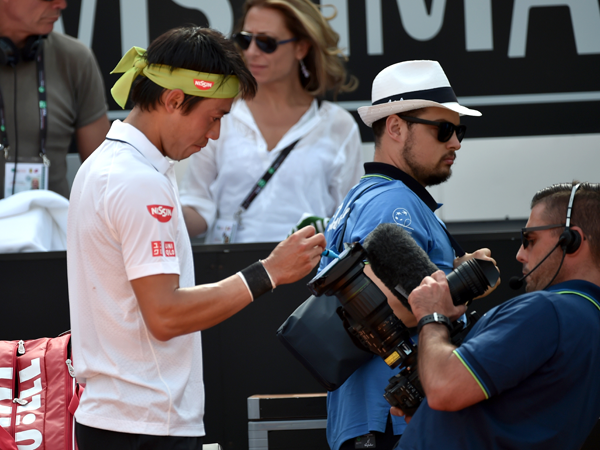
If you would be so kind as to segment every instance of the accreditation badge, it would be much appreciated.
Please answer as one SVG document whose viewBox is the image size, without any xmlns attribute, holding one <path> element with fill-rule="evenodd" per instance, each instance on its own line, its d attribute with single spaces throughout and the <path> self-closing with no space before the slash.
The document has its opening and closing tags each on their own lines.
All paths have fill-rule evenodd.
<svg viewBox="0 0 600 450">
<path fill-rule="evenodd" d="M 217 219 L 211 231 L 207 237 L 205 244 L 229 244 L 235 242 L 235 237 L 238 226 L 238 222 L 235 220 Z"/>
<path fill-rule="evenodd" d="M 28 158 L 20 158 L 16 161 L 7 160 L 5 164 L 4 189 L 4 198 L 20 192 L 37 189 L 48 190 L 49 170 L 49 166 L 43 163 L 42 158 L 36 157 L 30 157 Z"/>
</svg>

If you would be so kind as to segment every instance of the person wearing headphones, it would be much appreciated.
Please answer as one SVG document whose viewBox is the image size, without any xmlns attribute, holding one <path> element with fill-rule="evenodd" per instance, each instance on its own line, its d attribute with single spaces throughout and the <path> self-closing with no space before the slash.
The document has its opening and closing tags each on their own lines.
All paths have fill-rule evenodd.
<svg viewBox="0 0 600 450">
<path fill-rule="evenodd" d="M 109 128 L 104 85 L 96 60 L 90 49 L 75 39 L 59 33 L 52 32 L 54 23 L 59 19 L 61 12 L 67 5 L 65 0 L 1 0 L 0 5 L 0 158 L 4 161 L 0 170 L 0 198 L 5 198 L 18 192 L 36 188 L 27 173 L 39 173 L 39 188 L 54 191 L 65 197 L 69 196 L 66 157 L 74 135 L 82 162 L 102 143 Z"/>
<path fill-rule="evenodd" d="M 519 288 L 525 280 L 527 293 L 504 303 L 486 313 L 475 325 L 459 348 L 450 344 L 448 327 L 450 322 L 465 312 L 465 305 L 453 306 L 445 275 L 440 271 L 425 279 L 410 295 L 408 300 L 419 323 L 418 371 L 426 397 L 412 418 L 397 446 L 401 449 L 514 449 L 575 450 L 581 447 L 600 416 L 600 384 L 597 379 L 600 368 L 600 185 L 588 183 L 555 184 L 537 192 L 532 200 L 530 217 L 522 233 L 522 245 L 517 254 L 517 260 L 522 263 L 524 276 L 511 280 L 510 287 Z M 392 414 L 403 415 L 402 411 L 392 407 Z"/>
</svg>

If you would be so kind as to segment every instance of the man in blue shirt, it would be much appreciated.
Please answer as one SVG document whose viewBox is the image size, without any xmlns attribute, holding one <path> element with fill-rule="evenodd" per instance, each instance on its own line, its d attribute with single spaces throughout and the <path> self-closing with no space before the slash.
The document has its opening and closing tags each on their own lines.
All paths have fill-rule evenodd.
<svg viewBox="0 0 600 450">
<path fill-rule="evenodd" d="M 527 281 L 527 292 L 489 311 L 473 328 L 460 347 L 451 345 L 444 315 L 451 320 L 464 313 L 465 306 L 453 306 L 443 272 L 436 272 L 410 294 L 409 302 L 419 323 L 418 371 L 426 396 L 399 443 L 399 449 L 495 449 L 560 450 L 579 449 L 600 416 L 600 384 L 597 379 L 600 368 L 600 184 L 557 184 L 540 191 L 533 198 L 531 212 L 516 259 L 523 264 L 523 280 Z M 400 410 L 393 408 L 392 414 L 401 414 Z"/>
<path fill-rule="evenodd" d="M 491 259 L 489 249 L 480 249 L 472 255 L 454 254 L 459 245 L 452 243 L 444 225 L 434 212 L 440 207 L 425 188 L 443 182 L 448 179 L 466 127 L 460 124 L 460 115 L 480 116 L 479 112 L 459 105 L 450 84 L 439 63 L 432 61 L 407 61 L 390 66 L 378 74 L 373 83 L 372 106 L 358 108 L 359 114 L 367 126 L 372 126 L 375 138 L 374 162 L 365 164 L 365 176 L 349 193 L 330 221 L 325 234 L 330 249 L 340 253 L 344 243 L 363 242 L 367 235 L 381 223 L 395 223 L 405 229 L 426 252 L 433 263 L 445 272 L 449 272 L 461 262 L 475 255 L 479 258 Z M 405 425 L 403 418 L 389 416 L 389 405 L 382 396 L 389 379 L 400 370 L 391 370 L 381 358 L 375 356 L 360 368 L 338 389 L 328 394 L 327 437 L 331 450 L 365 448 L 390 449 L 403 432 Z M 415 318 L 380 281 L 367 264 L 365 272 L 385 293 L 394 312 L 408 328 L 416 326 Z M 322 258 L 320 271 L 330 262 L 331 258 Z"/>
</svg>

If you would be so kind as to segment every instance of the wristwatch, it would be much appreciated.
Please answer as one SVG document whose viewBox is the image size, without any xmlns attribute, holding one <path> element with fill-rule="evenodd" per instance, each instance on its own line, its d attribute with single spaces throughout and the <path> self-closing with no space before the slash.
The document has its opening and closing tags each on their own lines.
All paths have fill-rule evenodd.
<svg viewBox="0 0 600 450">
<path fill-rule="evenodd" d="M 443 324 L 447 326 L 450 333 L 452 333 L 453 328 L 451 322 L 449 318 L 441 314 L 435 312 L 432 314 L 424 316 L 419 320 L 418 325 L 418 334 L 424 325 L 428 324 L 433 322 Z"/>
</svg>

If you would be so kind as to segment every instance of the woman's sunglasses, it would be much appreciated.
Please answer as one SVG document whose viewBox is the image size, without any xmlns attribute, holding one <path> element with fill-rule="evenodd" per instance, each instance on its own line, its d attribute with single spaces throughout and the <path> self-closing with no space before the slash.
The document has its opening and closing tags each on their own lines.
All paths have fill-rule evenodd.
<svg viewBox="0 0 600 450">
<path fill-rule="evenodd" d="M 448 142 L 456 131 L 458 141 L 461 142 L 465 136 L 466 130 L 466 125 L 455 125 L 450 122 L 443 122 L 431 121 L 414 117 L 398 115 L 399 117 L 408 122 L 418 123 L 423 124 L 433 125 L 438 127 L 438 134 L 437 139 L 441 142 Z"/>
<path fill-rule="evenodd" d="M 296 37 L 280 41 L 278 41 L 274 38 L 263 34 L 254 34 L 242 31 L 233 35 L 232 38 L 235 43 L 243 50 L 247 50 L 254 38 L 258 48 L 265 53 L 269 54 L 275 52 L 279 45 L 291 42 L 296 41 Z"/>
</svg>

